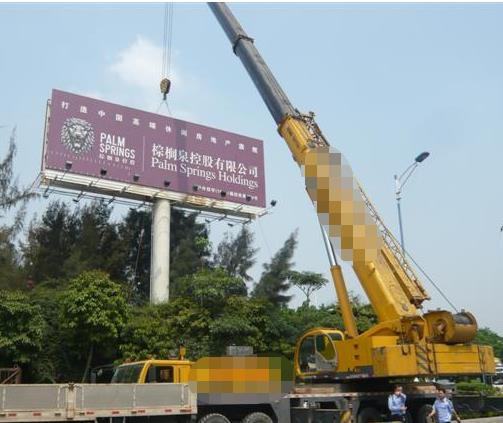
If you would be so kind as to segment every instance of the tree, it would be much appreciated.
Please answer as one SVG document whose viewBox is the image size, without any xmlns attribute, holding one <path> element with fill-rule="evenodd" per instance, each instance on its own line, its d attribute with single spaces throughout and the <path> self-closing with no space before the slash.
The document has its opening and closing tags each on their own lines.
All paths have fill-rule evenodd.
<svg viewBox="0 0 503 423">
<path fill-rule="evenodd" d="M 211 319 L 209 327 L 210 339 L 210 350 L 213 355 L 219 355 L 224 354 L 227 346 L 232 345 L 244 345 L 253 347 L 256 353 L 269 353 L 275 349 L 275 344 L 283 336 L 276 323 L 276 318 L 273 306 L 267 302 L 242 296 L 229 296 L 225 302 L 225 306 L 220 314 Z"/>
<path fill-rule="evenodd" d="M 92 363 L 94 351 L 96 346 L 114 345 L 127 321 L 128 309 L 125 294 L 120 285 L 111 281 L 106 273 L 98 271 L 88 271 L 71 280 L 61 299 L 61 320 L 62 328 L 66 333 L 68 341 L 72 343 L 81 357 L 87 356 L 81 382 L 86 380 Z"/>
<path fill-rule="evenodd" d="M 216 269 L 203 269 L 194 274 L 180 278 L 176 281 L 175 290 L 178 297 L 188 299 L 198 304 L 209 311 L 213 315 L 221 313 L 225 307 L 226 300 L 231 296 L 247 296 L 247 290 L 244 281 L 240 278 L 231 276 L 224 269 L 218 268 Z"/>
<path fill-rule="evenodd" d="M 24 280 L 24 273 L 21 266 L 18 252 L 14 244 L 12 234 L 9 229 L 3 228 L 0 227 L 0 289 L 21 289 L 25 287 Z"/>
<path fill-rule="evenodd" d="M 502 360 L 503 360 L 503 337 L 499 335 L 495 332 L 488 328 L 483 328 L 478 330 L 475 339 L 475 343 L 484 345 L 488 345 L 492 346 L 494 351 L 494 355 Z"/>
<path fill-rule="evenodd" d="M 308 305 L 310 304 L 310 297 L 312 293 L 320 289 L 329 282 L 322 274 L 313 272 L 306 271 L 302 272 L 294 271 L 287 272 L 287 277 L 291 284 L 295 286 L 301 290 L 305 294 L 306 298 L 305 304 Z"/>
<path fill-rule="evenodd" d="M 31 304 L 26 294 L 19 291 L 10 291 L 0 290 L 0 366 L 5 367 L 10 367 L 15 364 L 21 365 L 30 364 L 36 361 L 39 354 L 44 347 L 46 325 L 39 306 Z"/>
<path fill-rule="evenodd" d="M 290 286 L 287 275 L 293 265 L 291 261 L 297 244 L 297 230 L 291 234 L 282 247 L 273 257 L 270 262 L 263 265 L 264 270 L 258 283 L 257 283 L 253 292 L 253 296 L 257 298 L 261 298 L 271 302 L 272 304 L 280 306 L 286 306 L 292 297 L 285 294 Z"/>
<path fill-rule="evenodd" d="M 37 195 L 28 188 L 20 186 L 17 179 L 14 175 L 14 160 L 16 153 L 16 127 L 11 132 L 7 153 L 0 163 L 0 219 L 5 217 L 6 213 L 16 210 L 10 222 L 0 226 L 0 288 L 15 289 L 22 287 L 23 276 L 20 264 L 18 253 L 14 245 L 15 238 L 19 231 L 23 225 L 25 214 L 25 208 L 28 201 Z"/>
<path fill-rule="evenodd" d="M 53 280 L 38 284 L 29 292 L 29 298 L 31 303 L 39 307 L 42 313 L 46 326 L 44 338 L 44 348 L 38 356 L 36 361 L 32 366 L 34 381 L 38 383 L 56 383 L 59 381 L 71 380 L 74 375 L 74 367 L 71 361 L 72 350 L 62 333 L 61 323 L 61 308 L 62 286 L 61 281 Z"/>
<path fill-rule="evenodd" d="M 350 299 L 354 316 L 356 321 L 358 331 L 361 333 L 369 329 L 378 323 L 377 317 L 372 307 L 369 303 L 363 303 L 361 299 L 356 295 L 352 295 Z M 336 306 L 339 308 L 339 305 Z"/>
<path fill-rule="evenodd" d="M 233 239 L 228 232 L 217 247 L 217 251 L 214 255 L 214 265 L 221 267 L 227 271 L 231 276 L 238 276 L 246 281 L 250 281 L 251 277 L 247 273 L 255 263 L 255 256 L 257 249 L 253 248 L 253 235 L 249 230 L 247 226 L 243 225 L 239 233 Z"/>
<path fill-rule="evenodd" d="M 147 305 L 142 307 L 135 307 L 121 334 L 121 340 L 119 348 L 121 354 L 124 359 L 136 361 L 146 359 L 150 357 L 163 358 L 168 357 L 170 351 L 177 347 L 177 335 L 171 329 L 162 315 L 159 306 L 151 305 Z"/>
<path fill-rule="evenodd" d="M 118 238 L 116 225 L 109 220 L 112 210 L 104 200 L 97 200 L 77 208 L 73 213 L 66 204 L 59 201 L 51 202 L 40 220 L 34 219 L 30 226 L 27 239 L 23 248 L 27 272 L 39 283 L 51 279 L 68 279 L 88 270 L 99 269 L 107 272 L 115 278 L 120 278 L 123 264 L 121 258 L 117 253 L 118 249 Z"/>
<path fill-rule="evenodd" d="M 116 227 L 110 220 L 112 209 L 105 200 L 95 200 L 76 209 L 73 215 L 74 227 L 75 234 L 70 254 L 63 266 L 64 268 L 64 274 L 68 277 L 73 277 L 85 271 L 90 270 L 99 269 L 111 274 L 115 277 L 119 276 L 119 272 L 117 268 L 111 265 L 111 260 L 114 256 L 117 237 Z"/>
<path fill-rule="evenodd" d="M 150 280 L 151 231 L 152 214 L 150 210 L 144 210 L 130 209 L 127 215 L 118 225 L 118 239 L 115 249 L 118 262 L 122 263 L 121 273 L 119 278 L 127 283 L 130 301 L 136 304 L 140 304 L 149 298 Z"/>
<path fill-rule="evenodd" d="M 15 216 L 11 225 L 9 225 L 11 233 L 16 233 L 22 226 L 24 216 L 25 206 L 28 201 L 36 196 L 29 188 L 20 186 L 17 179 L 14 176 L 14 159 L 17 151 L 16 142 L 16 127 L 11 132 L 7 154 L 0 163 L 0 218 L 4 218 L 6 213 L 19 206 L 20 206 Z"/>
<path fill-rule="evenodd" d="M 206 226 L 196 220 L 197 214 L 193 213 L 186 215 L 180 210 L 172 209 L 171 214 L 170 237 L 170 281 L 173 282 L 178 278 L 183 276 L 192 274 L 196 272 L 207 264 L 207 260 L 210 255 L 210 244 L 208 238 L 208 231 Z"/>
<path fill-rule="evenodd" d="M 78 220 L 75 215 L 71 213 L 70 209 L 65 203 L 58 201 L 53 201 L 49 205 L 44 214 L 40 220 L 36 218 L 31 222 L 26 241 L 23 246 L 24 258 L 26 270 L 36 282 L 42 282 L 51 279 L 59 279 L 65 277 L 65 263 L 71 255 L 77 236 Z"/>
</svg>

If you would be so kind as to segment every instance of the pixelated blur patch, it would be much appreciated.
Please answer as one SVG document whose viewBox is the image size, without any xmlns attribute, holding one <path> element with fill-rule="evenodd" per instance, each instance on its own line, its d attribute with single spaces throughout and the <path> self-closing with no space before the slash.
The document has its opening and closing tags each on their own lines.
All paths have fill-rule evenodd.
<svg viewBox="0 0 503 423">
<path fill-rule="evenodd" d="M 343 260 L 355 263 L 364 263 L 376 260 L 382 243 L 378 228 L 369 213 L 351 169 L 340 152 L 331 147 L 319 147 L 308 152 L 305 157 L 305 163 L 302 168 L 308 193 L 316 208 L 320 222 L 329 236 L 332 243 Z"/>
<path fill-rule="evenodd" d="M 293 383 L 293 364 L 284 357 L 253 357 L 206 357 L 197 361 L 191 368 L 189 379 L 192 386 L 198 393 L 225 394 L 268 394 L 289 392 Z"/>
</svg>

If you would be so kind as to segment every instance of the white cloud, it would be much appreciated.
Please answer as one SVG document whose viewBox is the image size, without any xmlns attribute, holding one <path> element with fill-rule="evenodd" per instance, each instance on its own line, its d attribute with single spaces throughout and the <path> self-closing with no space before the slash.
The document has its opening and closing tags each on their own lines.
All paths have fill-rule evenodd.
<svg viewBox="0 0 503 423">
<path fill-rule="evenodd" d="M 161 79 L 162 63 L 162 48 L 154 43 L 144 36 L 138 35 L 134 41 L 128 46 L 118 52 L 116 56 L 116 60 L 108 67 L 108 71 L 118 78 L 120 83 L 130 86 L 137 94 L 132 98 L 118 93 L 115 100 L 120 103 L 124 102 L 128 103 L 132 106 L 154 112 L 158 111 L 162 114 L 167 114 L 167 111 L 163 105 L 159 111 L 159 103 L 161 100 L 161 94 L 159 88 L 159 84 Z M 176 87 L 176 91 L 180 92 L 179 88 L 181 84 L 178 73 L 171 63 L 171 74 L 168 76 L 172 83 L 172 87 Z M 171 92 L 168 98 L 171 110 L 178 118 L 180 116 L 176 107 L 173 107 L 173 92 Z"/>
<path fill-rule="evenodd" d="M 137 36 L 136 40 L 129 46 L 117 54 L 117 61 L 110 66 L 110 70 L 120 78 L 124 82 L 139 87 L 147 89 L 151 89 L 154 81 L 160 81 L 162 61 L 162 49 L 151 42 L 147 39 L 141 36 Z"/>
<path fill-rule="evenodd" d="M 165 106 L 160 104 L 162 98 L 159 87 L 162 68 L 162 48 L 143 35 L 137 35 L 133 42 L 117 52 L 113 61 L 107 68 L 108 72 L 113 75 L 115 80 L 120 85 L 113 84 L 113 88 L 108 94 L 109 100 L 148 111 L 167 115 L 168 111 Z M 207 81 L 200 68 L 190 71 L 185 70 L 182 62 L 185 58 L 181 52 L 175 49 L 172 53 L 171 72 L 168 77 L 171 81 L 171 90 L 168 96 L 168 101 L 173 117 L 212 126 L 218 95 L 211 90 L 211 81 Z M 121 85 L 129 87 L 126 91 Z"/>
</svg>

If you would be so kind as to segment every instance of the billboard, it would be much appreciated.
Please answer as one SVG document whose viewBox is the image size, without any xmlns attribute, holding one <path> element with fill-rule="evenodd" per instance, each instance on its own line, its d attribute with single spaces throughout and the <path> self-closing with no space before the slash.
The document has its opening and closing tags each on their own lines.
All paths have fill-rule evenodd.
<svg viewBox="0 0 503 423">
<path fill-rule="evenodd" d="M 100 187 L 114 195 L 116 191 L 130 197 L 135 196 L 143 200 L 150 195 L 217 209 L 234 210 L 247 210 L 251 213 L 257 213 L 265 207 L 264 153 L 262 141 L 241 135 L 168 117 L 57 90 L 53 90 L 48 113 L 42 168 L 42 175 L 50 182 L 82 190 L 86 187 L 95 190 Z"/>
</svg>

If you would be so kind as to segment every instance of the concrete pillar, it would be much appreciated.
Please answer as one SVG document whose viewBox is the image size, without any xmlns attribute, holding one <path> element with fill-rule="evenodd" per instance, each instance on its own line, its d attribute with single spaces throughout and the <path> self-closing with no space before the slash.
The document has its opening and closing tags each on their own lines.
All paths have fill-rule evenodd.
<svg viewBox="0 0 503 423">
<path fill-rule="evenodd" d="M 170 227 L 171 209 L 169 200 L 163 199 L 156 199 L 153 206 L 152 219 L 151 267 L 150 286 L 150 303 L 157 304 L 169 300 L 169 274 L 170 252 Z"/>
</svg>

